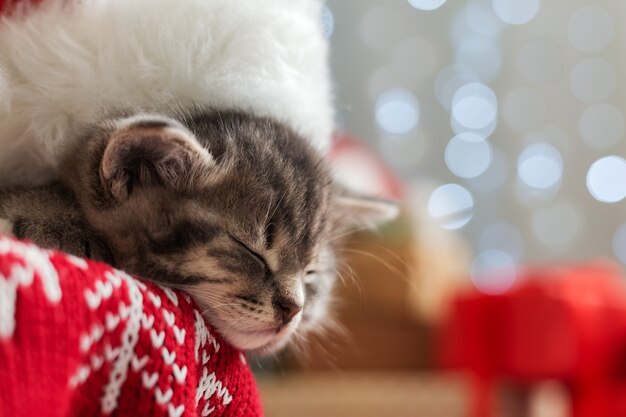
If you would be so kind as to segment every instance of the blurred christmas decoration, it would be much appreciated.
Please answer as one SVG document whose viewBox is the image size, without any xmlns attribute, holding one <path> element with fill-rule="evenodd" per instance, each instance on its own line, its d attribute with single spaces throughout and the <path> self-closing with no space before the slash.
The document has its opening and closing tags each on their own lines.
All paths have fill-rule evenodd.
<svg viewBox="0 0 626 417">
<path fill-rule="evenodd" d="M 503 413 L 493 411 L 497 383 L 504 381 L 514 385 L 523 393 L 532 392 L 533 388 L 545 381 L 559 381 L 571 400 L 572 415 L 576 417 L 607 416 L 626 416 L 626 286 L 622 270 L 609 262 L 584 265 L 568 265 L 518 270 L 519 278 L 514 286 L 501 294 L 487 295 L 474 290 L 461 293 L 455 298 L 454 307 L 442 332 L 440 354 L 444 365 L 468 370 L 474 378 L 472 416 L 485 417 Z M 494 270 L 490 273 L 498 276 L 500 271 Z M 530 404 L 520 405 L 527 408 Z"/>
</svg>

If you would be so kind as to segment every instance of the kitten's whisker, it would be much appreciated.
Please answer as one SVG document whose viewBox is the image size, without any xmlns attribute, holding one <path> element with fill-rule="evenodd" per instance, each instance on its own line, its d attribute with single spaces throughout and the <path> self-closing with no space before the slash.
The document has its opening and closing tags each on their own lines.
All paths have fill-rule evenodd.
<svg viewBox="0 0 626 417">
<path fill-rule="evenodd" d="M 335 272 L 336 272 L 340 270 L 345 270 L 351 275 L 349 275 L 351 279 L 354 284 L 358 284 L 356 277 L 357 276 L 354 270 L 351 266 L 347 261 L 343 259 L 339 259 L 337 262 L 338 265 L 335 268 Z"/>
<path fill-rule="evenodd" d="M 400 264 L 400 266 L 410 269 L 414 268 L 407 259 L 402 258 L 394 251 L 382 245 L 371 242 L 372 243 L 364 243 L 362 242 L 358 244 L 364 249 L 369 249 L 364 245 L 370 246 L 379 251 L 383 251 L 386 254 L 390 256 L 396 261 Z"/>
<path fill-rule="evenodd" d="M 342 283 L 346 284 L 343 273 L 345 272 L 347 273 L 351 283 L 356 286 L 359 292 L 361 299 L 363 294 L 362 291 L 361 284 L 356 273 L 352 267 L 344 259 L 339 259 L 337 262 L 338 265 L 335 267 L 334 272 L 336 274 L 342 279 Z"/>
<path fill-rule="evenodd" d="M 375 260 L 379 262 L 384 266 L 390 271 L 397 274 L 402 277 L 406 274 L 400 270 L 396 267 L 392 265 L 387 261 L 376 255 L 366 251 L 352 248 L 344 248 L 340 250 L 343 251 L 341 252 L 356 254 L 365 256 Z"/>
<path fill-rule="evenodd" d="M 357 290 L 359 295 L 359 301 L 362 303 L 364 296 L 364 292 L 360 282 L 359 282 L 357 278 L 353 272 L 351 272 L 349 276 L 350 276 L 350 281 Z M 336 270 L 336 274 L 341 280 L 344 286 L 346 285 L 346 281 L 343 274 L 340 270 Z"/>
<path fill-rule="evenodd" d="M 293 337 L 290 347 L 289 347 L 292 352 L 293 356 L 295 356 L 300 364 L 307 366 L 311 364 L 311 356 L 310 345 L 308 340 L 304 339 L 301 334 L 296 333 Z"/>
<path fill-rule="evenodd" d="M 227 311 L 222 307 L 238 307 L 238 304 L 234 303 L 231 303 L 224 302 L 220 303 L 211 303 L 211 307 L 204 310 L 204 311 L 212 309 L 216 310 L 221 308 L 223 312 L 224 311 Z"/>
<path fill-rule="evenodd" d="M 335 242 L 343 239 L 346 237 L 353 235 L 355 232 L 352 230 L 348 230 L 348 231 L 333 233 L 329 240 L 330 243 Z"/>
</svg>

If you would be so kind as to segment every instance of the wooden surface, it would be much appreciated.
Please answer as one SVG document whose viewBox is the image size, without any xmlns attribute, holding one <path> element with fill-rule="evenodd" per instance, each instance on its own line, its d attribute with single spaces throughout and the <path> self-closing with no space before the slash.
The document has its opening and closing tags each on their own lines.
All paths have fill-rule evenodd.
<svg viewBox="0 0 626 417">
<path fill-rule="evenodd" d="M 283 377 L 259 378 L 259 384 L 267 417 L 357 417 L 380 416 L 407 417 L 461 417 L 466 415 L 467 401 L 465 381 L 458 376 L 420 373 L 380 372 L 318 372 L 314 373 L 301 373 Z"/>
</svg>

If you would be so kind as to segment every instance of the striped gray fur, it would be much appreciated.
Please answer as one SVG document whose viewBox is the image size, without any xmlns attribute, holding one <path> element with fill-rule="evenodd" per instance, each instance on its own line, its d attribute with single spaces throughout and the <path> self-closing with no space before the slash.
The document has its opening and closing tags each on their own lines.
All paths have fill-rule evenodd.
<svg viewBox="0 0 626 417">
<path fill-rule="evenodd" d="M 348 216 L 341 213 L 341 199 L 324 160 L 304 139 L 281 122 L 241 112 L 194 111 L 162 116 L 124 114 L 112 117 L 78 131 L 75 142 L 82 145 L 67 150 L 59 182 L 27 189 L 15 188 L 0 191 L 0 216 L 12 221 L 15 234 L 45 246 L 104 261 L 139 276 L 188 291 L 205 311 L 208 319 L 232 343 L 241 348 L 261 352 L 273 351 L 285 345 L 294 331 L 314 329 L 324 315 L 334 280 L 333 233 L 340 229 Z"/>
</svg>

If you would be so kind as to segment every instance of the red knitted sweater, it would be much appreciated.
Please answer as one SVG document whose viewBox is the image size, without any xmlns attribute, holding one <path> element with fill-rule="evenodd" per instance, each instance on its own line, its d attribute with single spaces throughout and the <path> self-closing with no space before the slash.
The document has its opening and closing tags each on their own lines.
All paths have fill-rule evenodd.
<svg viewBox="0 0 626 417">
<path fill-rule="evenodd" d="M 253 376 L 242 353 L 225 343 L 205 322 L 186 294 L 141 281 L 103 264 L 87 261 L 64 254 L 43 250 L 31 244 L 0 236 L 0 416 L 38 417 L 141 416 L 183 417 L 200 416 L 261 416 L 262 412 Z"/>
</svg>

